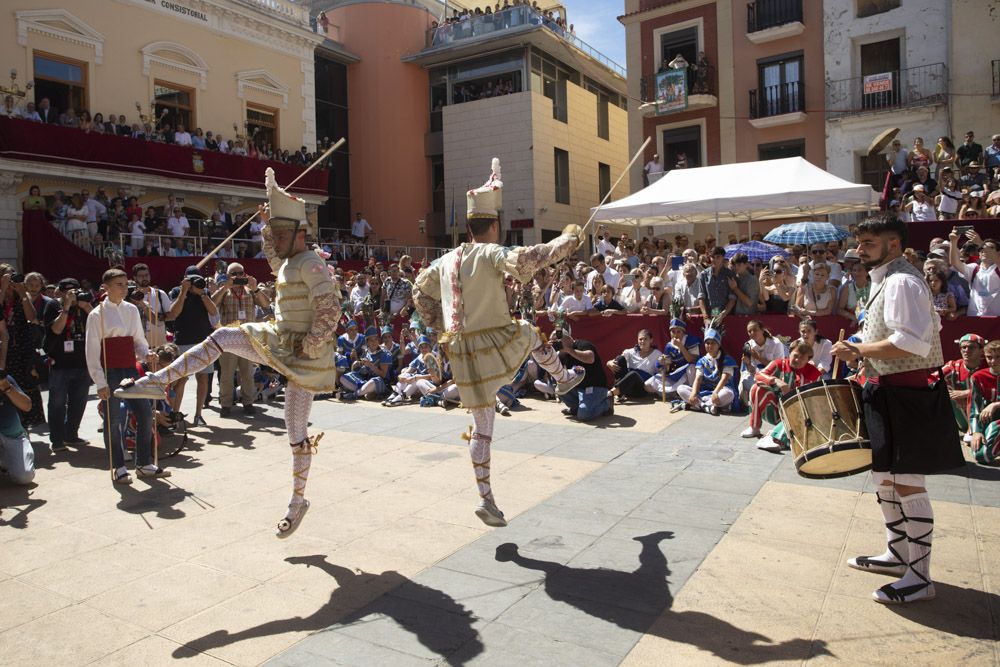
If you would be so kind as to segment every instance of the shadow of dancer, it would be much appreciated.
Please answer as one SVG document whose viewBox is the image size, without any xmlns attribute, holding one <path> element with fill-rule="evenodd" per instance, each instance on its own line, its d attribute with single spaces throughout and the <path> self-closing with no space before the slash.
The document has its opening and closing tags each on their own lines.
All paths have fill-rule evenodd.
<svg viewBox="0 0 1000 667">
<path fill-rule="evenodd" d="M 286 562 L 319 568 L 336 580 L 337 586 L 327 603 L 310 616 L 279 619 L 234 633 L 223 630 L 213 632 L 187 643 L 187 648 L 202 652 L 249 639 L 292 632 L 331 630 L 368 622 L 371 615 L 380 614 L 392 619 L 403 629 L 414 634 L 421 644 L 444 659 L 449 665 L 460 665 L 482 652 L 483 648 L 478 632 L 473 626 L 475 619 L 467 609 L 444 592 L 417 583 L 394 571 L 386 571 L 380 574 L 366 573 L 330 563 L 324 555 L 285 558 Z M 386 594 L 405 584 L 407 588 L 406 598 Z M 191 657 L 185 649 L 179 648 L 172 653 L 174 658 Z M 460 662 L 451 656 L 463 648 Z"/>
<path fill-rule="evenodd" d="M 36 483 L 28 486 L 19 486 L 7 488 L 0 490 L 0 527 L 9 527 L 17 529 L 26 529 L 29 525 L 29 514 L 47 503 L 46 500 L 33 497 L 33 491 L 38 488 Z"/>
<path fill-rule="evenodd" d="M 533 559 L 520 555 L 517 544 L 509 543 L 498 545 L 495 559 L 545 573 L 544 591 L 552 599 L 570 605 L 590 615 L 631 631 L 651 634 L 676 642 L 691 644 L 718 657 L 737 664 L 756 664 L 777 660 L 804 660 L 811 655 L 828 654 L 823 641 L 798 638 L 776 644 L 764 635 L 739 628 L 723 620 L 701 612 L 672 612 L 673 598 L 669 586 L 667 560 L 659 546 L 660 541 L 674 538 L 671 531 L 662 531 L 632 538 L 642 545 L 638 568 L 631 572 L 597 568 L 577 568 L 550 561 Z"/>
</svg>

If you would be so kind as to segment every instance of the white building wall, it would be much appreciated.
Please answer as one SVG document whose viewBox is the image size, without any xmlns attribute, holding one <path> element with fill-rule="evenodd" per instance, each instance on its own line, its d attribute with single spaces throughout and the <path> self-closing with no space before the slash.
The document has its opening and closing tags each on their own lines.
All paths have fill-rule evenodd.
<svg viewBox="0 0 1000 667">
<path fill-rule="evenodd" d="M 901 69 L 949 62 L 951 3 L 938 0 L 907 0 L 893 10 L 863 18 L 856 18 L 857 0 L 824 0 L 824 36 L 825 77 L 827 82 L 861 77 L 861 45 L 899 37 L 901 41 L 900 65 Z M 858 112 L 827 120 L 827 170 L 850 181 L 860 179 L 860 157 L 876 134 L 889 127 L 900 127 L 899 137 L 905 146 L 911 146 L 915 137 L 923 137 L 925 144 L 932 150 L 938 136 L 950 134 L 947 105 L 937 105 L 873 112 Z"/>
</svg>

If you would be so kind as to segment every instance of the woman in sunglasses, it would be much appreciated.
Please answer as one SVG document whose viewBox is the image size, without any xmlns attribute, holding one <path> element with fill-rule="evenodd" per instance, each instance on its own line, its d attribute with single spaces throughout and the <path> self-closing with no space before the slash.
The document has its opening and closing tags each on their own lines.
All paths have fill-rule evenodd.
<svg viewBox="0 0 1000 667">
<path fill-rule="evenodd" d="M 787 261 L 780 257 L 773 257 L 768 267 L 760 273 L 761 288 L 759 294 L 759 299 L 764 312 L 771 314 L 788 314 L 789 306 L 795 291 L 795 280 Z"/>
</svg>

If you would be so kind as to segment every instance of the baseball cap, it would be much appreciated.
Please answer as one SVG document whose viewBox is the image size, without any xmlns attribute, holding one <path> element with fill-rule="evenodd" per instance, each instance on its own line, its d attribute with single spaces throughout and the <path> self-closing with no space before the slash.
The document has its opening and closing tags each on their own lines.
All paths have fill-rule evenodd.
<svg viewBox="0 0 1000 667">
<path fill-rule="evenodd" d="M 924 186 L 921 184 L 917 184 L 913 186 L 913 192 L 924 192 L 925 190 Z"/>
<path fill-rule="evenodd" d="M 969 333 L 962 336 L 953 342 L 960 344 L 966 342 L 972 342 L 977 344 L 981 346 L 985 346 L 987 342 L 980 334 Z"/>
<path fill-rule="evenodd" d="M 200 275 L 200 271 L 198 267 L 194 265 L 190 265 L 192 266 L 187 267 L 185 271 L 185 276 Z"/>
</svg>

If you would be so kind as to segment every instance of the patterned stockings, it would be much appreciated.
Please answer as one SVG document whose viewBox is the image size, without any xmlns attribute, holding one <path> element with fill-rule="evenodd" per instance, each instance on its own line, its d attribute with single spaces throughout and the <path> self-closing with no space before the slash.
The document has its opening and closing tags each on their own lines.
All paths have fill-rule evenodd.
<svg viewBox="0 0 1000 667">
<path fill-rule="evenodd" d="M 495 414 L 494 408 L 480 408 L 471 410 L 475 424 L 475 430 L 470 439 L 469 448 L 479 493 L 483 499 L 493 502 L 493 496 L 490 481 L 491 444 Z"/>
</svg>

